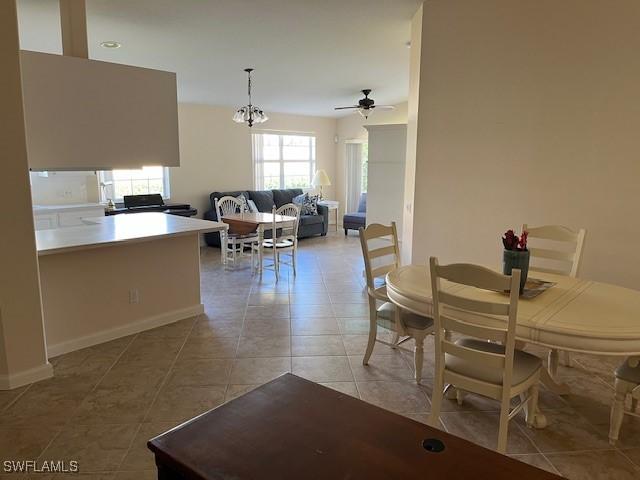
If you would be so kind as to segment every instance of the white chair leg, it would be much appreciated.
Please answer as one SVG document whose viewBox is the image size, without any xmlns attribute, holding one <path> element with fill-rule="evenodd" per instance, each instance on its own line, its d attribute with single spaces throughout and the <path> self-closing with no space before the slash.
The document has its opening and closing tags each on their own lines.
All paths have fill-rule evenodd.
<svg viewBox="0 0 640 480">
<path fill-rule="evenodd" d="M 528 398 L 525 410 L 526 418 L 526 424 L 530 427 L 536 427 L 536 416 L 538 408 L 539 388 L 539 382 L 536 382 L 530 387 L 529 392 L 529 398 Z"/>
<path fill-rule="evenodd" d="M 292 255 L 292 265 L 294 277 L 296 276 L 296 262 L 297 250 L 297 246 L 294 245 L 291 255 Z"/>
<path fill-rule="evenodd" d="M 276 281 L 277 283 L 279 280 L 279 263 L 278 258 L 279 260 L 279 255 L 277 249 L 275 245 L 275 241 L 274 239 L 273 250 L 273 254 L 274 266 Z"/>
<path fill-rule="evenodd" d="M 548 361 L 548 367 L 550 375 L 554 378 L 557 376 L 558 368 L 559 354 L 558 350 L 553 349 L 549 352 Z"/>
<path fill-rule="evenodd" d="M 564 366 L 572 368 L 571 367 L 573 366 L 572 363 L 571 353 L 566 351 L 562 351 L 564 352 L 561 352 L 561 359 L 560 363 Z"/>
<path fill-rule="evenodd" d="M 613 404 L 611 409 L 610 420 L 609 442 L 613 445 L 617 442 L 624 415 L 625 400 L 627 393 L 627 383 L 616 378 L 615 383 L 615 395 Z"/>
<path fill-rule="evenodd" d="M 415 377 L 416 383 L 420 384 L 421 383 L 423 364 L 424 353 L 423 349 L 424 337 L 414 337 L 415 346 L 414 347 L 414 365 Z"/>
<path fill-rule="evenodd" d="M 443 396 L 444 395 L 443 388 L 444 390 L 443 372 L 436 371 L 433 388 L 431 400 L 431 412 L 428 421 L 429 425 L 435 428 L 439 428 L 440 424 L 440 414 Z"/>
<path fill-rule="evenodd" d="M 250 257 L 251 266 L 251 270 L 252 276 L 255 272 L 255 262 L 254 245 L 252 242 L 250 245 L 251 250 Z"/>
<path fill-rule="evenodd" d="M 369 360 L 372 354 L 375 344 L 377 336 L 377 323 L 375 307 L 375 302 L 373 307 L 373 310 L 370 314 L 370 321 L 368 341 L 365 353 L 363 359 L 363 365 L 368 365 Z"/>
<path fill-rule="evenodd" d="M 508 434 L 509 414 L 509 402 L 507 402 L 501 406 L 500 418 L 498 438 L 497 451 L 502 454 L 506 453 L 507 441 Z"/>
<path fill-rule="evenodd" d="M 394 331 L 393 337 L 391 343 L 393 344 L 392 348 L 396 348 L 398 343 L 399 343 L 400 336 L 399 333 L 395 332 Z"/>
</svg>

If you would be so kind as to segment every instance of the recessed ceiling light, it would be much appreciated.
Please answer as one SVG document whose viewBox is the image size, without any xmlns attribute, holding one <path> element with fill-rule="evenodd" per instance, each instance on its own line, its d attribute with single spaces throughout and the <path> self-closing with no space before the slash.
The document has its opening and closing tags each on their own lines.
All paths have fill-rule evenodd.
<svg viewBox="0 0 640 480">
<path fill-rule="evenodd" d="M 111 49 L 116 49 L 121 47 L 122 46 L 121 43 L 120 43 L 116 41 L 105 41 L 100 43 L 100 46 L 104 48 Z"/>
</svg>

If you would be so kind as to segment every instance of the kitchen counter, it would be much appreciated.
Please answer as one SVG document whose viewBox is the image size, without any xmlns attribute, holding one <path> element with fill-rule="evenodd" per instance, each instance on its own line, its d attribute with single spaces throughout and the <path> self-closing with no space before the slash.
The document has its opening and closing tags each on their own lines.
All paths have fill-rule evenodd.
<svg viewBox="0 0 640 480">
<path fill-rule="evenodd" d="M 36 243 L 39 256 L 110 246 L 117 244 L 149 241 L 155 238 L 176 236 L 219 231 L 227 228 L 226 223 L 168 215 L 161 213 L 149 212 L 129 215 L 122 215 L 99 217 L 83 219 L 86 225 L 57 229 L 36 231 Z"/>
<path fill-rule="evenodd" d="M 52 211 L 71 210 L 93 208 L 100 208 L 104 209 L 105 205 L 98 203 L 71 203 L 67 204 L 47 205 L 33 204 L 33 210 L 35 213 Z"/>
<path fill-rule="evenodd" d="M 156 213 L 138 213 L 134 214 L 89 218 L 82 218 L 83 225 L 36 232 L 47 349 L 51 357 L 200 315 L 204 312 L 200 291 L 200 233 L 224 230 L 228 227 L 223 223 Z"/>
</svg>

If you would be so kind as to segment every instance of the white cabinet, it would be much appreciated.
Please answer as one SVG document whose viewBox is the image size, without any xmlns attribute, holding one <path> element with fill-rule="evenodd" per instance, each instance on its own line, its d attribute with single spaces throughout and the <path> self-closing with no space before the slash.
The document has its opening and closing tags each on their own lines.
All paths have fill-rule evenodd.
<svg viewBox="0 0 640 480">
<path fill-rule="evenodd" d="M 52 229 L 84 225 L 83 218 L 99 217 L 104 215 L 104 207 L 99 204 L 83 204 L 81 205 L 36 206 L 34 206 L 34 220 L 35 230 L 41 230 Z"/>
<path fill-rule="evenodd" d="M 58 222 L 57 214 L 34 214 L 34 218 L 35 230 L 44 230 L 57 228 Z"/>
</svg>

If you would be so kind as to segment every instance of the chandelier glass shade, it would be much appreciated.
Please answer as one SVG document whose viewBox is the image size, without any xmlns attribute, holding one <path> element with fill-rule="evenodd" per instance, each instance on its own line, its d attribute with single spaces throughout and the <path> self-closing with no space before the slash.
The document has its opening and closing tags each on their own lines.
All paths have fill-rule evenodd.
<svg viewBox="0 0 640 480">
<path fill-rule="evenodd" d="M 263 123 L 268 120 L 268 117 L 263 110 L 256 106 L 252 105 L 251 94 L 251 76 L 252 68 L 246 68 L 245 71 L 248 75 L 248 97 L 249 101 L 247 105 L 240 108 L 236 111 L 233 117 L 233 121 L 237 123 L 247 123 L 250 128 L 255 124 Z"/>
</svg>

